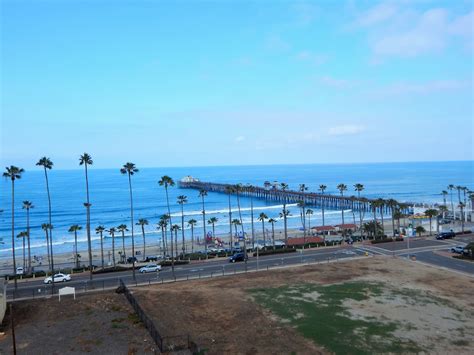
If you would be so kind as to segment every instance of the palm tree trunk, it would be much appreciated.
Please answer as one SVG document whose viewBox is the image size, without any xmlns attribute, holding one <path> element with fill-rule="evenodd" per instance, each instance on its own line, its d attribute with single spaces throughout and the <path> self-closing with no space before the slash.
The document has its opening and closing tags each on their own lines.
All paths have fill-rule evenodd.
<svg viewBox="0 0 474 355">
<path fill-rule="evenodd" d="M 91 234 L 90 231 L 90 205 L 89 192 L 88 175 L 87 162 L 83 165 L 85 166 L 86 188 L 87 202 L 86 209 L 87 219 L 86 224 L 87 236 L 88 246 L 89 268 L 89 278 L 92 282 L 93 274 L 93 268 L 92 263 L 93 265 L 92 256 Z"/>
<path fill-rule="evenodd" d="M 230 239 L 231 253 L 233 252 L 233 241 L 232 224 L 232 218 L 231 201 L 231 196 L 230 191 L 228 195 L 229 213 L 229 235 Z"/>
<path fill-rule="evenodd" d="M 192 223 L 191 226 L 191 253 L 194 253 L 194 227 Z"/>
<path fill-rule="evenodd" d="M 181 218 L 182 240 L 182 256 L 184 259 L 185 251 L 185 241 L 184 224 L 184 206 L 185 205 L 181 204 L 181 214 L 182 214 Z"/>
<path fill-rule="evenodd" d="M 131 182 L 131 175 L 129 171 L 128 176 L 129 182 L 130 202 L 131 225 L 132 246 L 132 258 L 136 257 L 135 256 L 134 232 L 134 217 L 133 198 L 133 194 Z M 137 279 L 136 278 L 135 271 L 135 262 L 133 258 L 132 260 L 132 270 L 133 280 Z"/>
<path fill-rule="evenodd" d="M 380 209 L 381 219 L 382 233 L 383 237 L 385 235 L 384 224 L 383 206 L 381 206 Z"/>
<path fill-rule="evenodd" d="M 26 266 L 26 261 L 25 246 L 25 236 L 22 237 L 23 241 L 22 239 L 23 249 L 23 270 L 25 270 Z"/>
<path fill-rule="evenodd" d="M 31 269 L 31 254 L 30 235 L 30 228 L 29 211 L 29 207 L 27 210 L 27 231 L 28 245 L 28 273 L 30 274 L 32 270 Z"/>
<path fill-rule="evenodd" d="M 46 239 L 47 255 L 48 263 L 48 267 L 51 268 L 51 260 L 50 256 L 49 239 L 48 228 L 46 228 L 45 231 Z"/>
<path fill-rule="evenodd" d="M 245 240 L 244 226 L 243 225 L 241 213 L 240 200 L 240 195 L 238 191 L 237 192 L 237 198 L 238 208 L 240 224 L 241 226 L 242 236 L 244 239 Z M 236 233 L 237 235 L 237 232 Z"/>
<path fill-rule="evenodd" d="M 166 240 L 165 228 L 163 226 L 161 227 L 162 237 L 163 254 L 163 260 L 167 259 L 166 258 L 167 249 Z"/>
<path fill-rule="evenodd" d="M 103 242 L 103 234 L 104 233 L 100 232 L 100 239 L 101 255 L 101 266 L 103 270 L 104 267 L 104 259 Z"/>
<path fill-rule="evenodd" d="M 75 251 L 74 258 L 76 266 L 76 269 L 80 268 L 79 267 L 78 253 L 77 240 L 77 232 L 76 230 L 74 231 L 75 235 Z"/>
<path fill-rule="evenodd" d="M 143 240 L 143 260 L 147 259 L 146 258 L 146 242 L 145 238 L 146 238 L 145 236 L 144 225 L 141 225 Z"/>
<path fill-rule="evenodd" d="M 275 250 L 275 238 L 274 227 L 274 223 L 272 223 L 272 236 L 273 250 Z"/>
<path fill-rule="evenodd" d="M 302 209 L 303 215 L 303 220 L 302 218 L 303 224 L 304 241 L 304 245 L 305 244 L 306 240 L 306 219 L 305 212 L 305 208 L 304 204 Z"/>
<path fill-rule="evenodd" d="M 50 260 L 51 272 L 53 276 L 52 279 L 52 288 L 51 292 L 53 295 L 54 291 L 54 284 L 55 286 L 54 277 L 54 265 L 53 248 L 52 243 L 53 245 L 52 226 L 53 228 L 52 221 L 52 214 L 51 201 L 49 185 L 49 181 L 47 172 L 46 167 L 44 167 L 44 171 L 45 175 L 47 191 L 48 201 L 48 208 L 49 224 L 50 228 L 49 232 L 50 246 L 49 245 L 50 251 L 48 249 L 50 256 Z"/>
<path fill-rule="evenodd" d="M 111 234 L 112 238 L 112 256 L 113 266 L 115 269 L 116 265 L 115 250 L 115 240 L 114 233 Z"/>
<path fill-rule="evenodd" d="M 125 236 L 125 232 L 126 231 L 122 230 L 122 255 L 121 257 L 124 264 L 126 259 L 125 244 L 125 239 L 124 241 Z"/>
<path fill-rule="evenodd" d="M 16 263 L 15 248 L 15 230 L 14 225 L 15 227 L 14 220 L 14 180 L 12 177 L 12 207 L 11 205 L 12 213 L 12 249 L 14 278 L 14 283 L 15 291 L 17 288 L 17 277 L 16 279 L 17 273 Z"/>
<path fill-rule="evenodd" d="M 262 218 L 262 228 L 263 238 L 264 248 L 266 245 L 265 231 L 264 226 L 264 221 Z"/>
<path fill-rule="evenodd" d="M 362 219 L 362 209 L 360 205 L 360 191 L 358 191 L 359 205 L 359 228 L 361 235 L 361 236 L 363 240 L 363 236 Z"/>
<path fill-rule="evenodd" d="M 168 187 L 166 183 L 165 184 L 165 190 L 167 202 L 167 206 L 168 212 L 169 222 L 171 245 L 171 255 L 172 271 L 174 277 L 174 263 L 173 246 L 172 242 L 173 238 L 172 231 L 172 222 L 170 208 L 168 191 Z"/>
<path fill-rule="evenodd" d="M 202 195 L 202 206 L 203 210 L 202 210 L 203 228 L 203 236 L 205 248 L 206 259 L 208 259 L 208 254 L 207 249 L 208 251 L 207 244 L 206 225 L 205 206 L 204 195 Z"/>
<path fill-rule="evenodd" d="M 254 247 L 255 241 L 255 236 L 254 223 L 254 219 L 253 200 L 252 195 L 250 195 L 251 209 L 251 225 L 252 243 Z"/>
<path fill-rule="evenodd" d="M 377 229 L 376 227 L 377 223 L 376 210 L 376 206 L 372 206 L 373 212 L 374 228 L 374 239 L 378 239 L 376 238 L 377 234 Z"/>
<path fill-rule="evenodd" d="M 322 217 L 322 226 L 325 226 L 325 214 L 324 205 L 324 201 L 321 197 L 321 201 Z"/>
<path fill-rule="evenodd" d="M 431 237 L 432 233 L 432 218 L 430 215 L 429 220 L 429 227 L 430 225 L 429 229 L 430 228 L 429 234 Z"/>
</svg>

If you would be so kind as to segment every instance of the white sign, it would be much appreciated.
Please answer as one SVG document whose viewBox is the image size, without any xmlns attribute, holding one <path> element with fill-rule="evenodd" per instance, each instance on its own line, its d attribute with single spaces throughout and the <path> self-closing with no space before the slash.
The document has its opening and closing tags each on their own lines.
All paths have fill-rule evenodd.
<svg viewBox="0 0 474 355">
<path fill-rule="evenodd" d="M 74 295 L 74 301 L 75 299 L 75 288 L 73 287 L 66 287 L 59 289 L 59 302 L 61 299 L 61 295 L 70 295 L 70 294 Z"/>
</svg>

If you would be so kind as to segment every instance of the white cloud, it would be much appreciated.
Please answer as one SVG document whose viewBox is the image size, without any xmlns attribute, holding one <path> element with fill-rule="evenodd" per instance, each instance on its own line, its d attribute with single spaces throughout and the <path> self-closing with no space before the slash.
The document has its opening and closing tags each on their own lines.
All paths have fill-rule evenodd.
<svg viewBox="0 0 474 355">
<path fill-rule="evenodd" d="M 366 11 L 359 15 L 356 20 L 355 23 L 356 26 L 360 26 L 362 27 L 374 25 L 387 20 L 396 14 L 398 9 L 394 4 L 386 3 L 381 3 Z"/>
<path fill-rule="evenodd" d="M 245 141 L 246 139 L 246 137 L 244 136 L 238 136 L 233 140 L 238 143 L 241 142 Z"/>
<path fill-rule="evenodd" d="M 365 131 L 365 127 L 360 125 L 347 124 L 345 125 L 336 126 L 329 128 L 328 133 L 328 134 L 332 136 L 351 135 L 355 135 L 361 133 Z"/>
</svg>

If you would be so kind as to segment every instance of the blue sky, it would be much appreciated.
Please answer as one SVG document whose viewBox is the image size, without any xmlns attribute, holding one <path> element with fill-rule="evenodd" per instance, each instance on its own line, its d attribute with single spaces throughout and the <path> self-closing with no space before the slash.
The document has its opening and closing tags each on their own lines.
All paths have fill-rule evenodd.
<svg viewBox="0 0 474 355">
<path fill-rule="evenodd" d="M 1 163 L 31 168 L 41 155 L 49 156 L 58 168 L 76 168 L 78 155 L 85 151 L 93 156 L 97 167 L 112 168 L 133 160 L 139 167 L 247 164 L 458 160 L 473 160 L 473 14 L 472 1 L 229 1 L 22 1 L 3 0 L 1 4 Z"/>
</svg>

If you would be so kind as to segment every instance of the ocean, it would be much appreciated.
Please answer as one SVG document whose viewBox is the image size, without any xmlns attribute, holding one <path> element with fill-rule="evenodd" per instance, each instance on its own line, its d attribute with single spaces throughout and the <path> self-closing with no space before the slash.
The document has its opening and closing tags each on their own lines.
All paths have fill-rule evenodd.
<svg viewBox="0 0 474 355">
<path fill-rule="evenodd" d="M 355 195 L 353 184 L 362 183 L 365 188 L 361 195 L 370 198 L 392 198 L 402 202 L 442 203 L 441 191 L 451 184 L 465 186 L 474 190 L 474 161 L 461 161 L 457 162 L 421 162 L 399 163 L 291 165 L 160 168 L 142 168 L 132 179 L 135 213 L 135 222 L 140 218 L 147 218 L 150 224 L 146 228 L 148 244 L 159 243 L 160 233 L 155 228 L 160 216 L 167 212 L 165 190 L 157 184 L 161 176 L 169 175 L 177 182 L 185 176 L 190 175 L 203 181 L 250 184 L 262 186 L 265 181 L 287 182 L 291 189 L 297 189 L 302 182 L 312 191 L 316 192 L 320 184 L 328 185 L 326 193 L 338 194 L 337 185 L 342 182 L 348 186 L 347 195 Z M 49 171 L 53 216 L 54 253 L 73 252 L 74 235 L 67 231 L 72 224 L 80 224 L 83 228 L 79 233 L 79 250 L 87 250 L 85 226 L 86 218 L 85 203 L 85 183 L 83 170 L 53 170 Z M 99 238 L 95 233 L 95 227 L 102 224 L 107 228 L 124 223 L 130 226 L 128 178 L 117 169 L 102 169 L 91 165 L 89 172 L 89 179 L 91 207 L 91 226 L 94 248 L 99 249 Z M 27 172 L 15 183 L 15 235 L 26 229 L 26 212 L 22 208 L 22 201 L 30 200 L 35 206 L 30 213 L 32 255 L 42 255 L 46 253 L 44 233 L 40 224 L 48 222 L 47 198 L 43 171 L 39 168 Z M 195 237 L 202 238 L 201 201 L 196 190 L 181 189 L 176 186 L 169 189 L 173 224 L 181 224 L 180 207 L 176 202 L 178 195 L 186 195 L 189 201 L 185 206 L 185 221 L 193 218 L 199 221 L 195 228 Z M 2 179 L 0 205 L 0 258 L 11 255 L 11 180 Z M 217 217 L 216 235 L 228 233 L 228 195 L 210 192 L 206 198 L 206 218 Z M 254 199 L 255 215 L 255 231 L 261 231 L 261 222 L 257 221 L 257 215 L 264 211 L 270 218 L 277 219 L 282 207 L 274 202 Z M 246 232 L 250 234 L 250 198 L 241 197 L 242 216 Z M 290 205 L 289 229 L 301 227 L 299 209 L 294 205 Z M 341 211 L 325 211 L 325 224 L 336 224 L 341 222 Z M 312 217 L 312 226 L 321 224 L 321 211 L 312 207 L 315 213 Z M 21 240 L 16 239 L 16 250 L 21 253 Z M 277 229 L 283 228 L 283 221 L 274 224 Z M 141 236 L 141 229 L 137 226 L 135 230 L 136 235 Z M 236 198 L 232 197 L 233 208 L 237 208 Z M 190 238 L 189 227 L 186 231 L 186 237 Z M 109 248 L 110 237 L 105 242 Z M 345 220 L 352 220 L 350 213 Z"/>
</svg>

